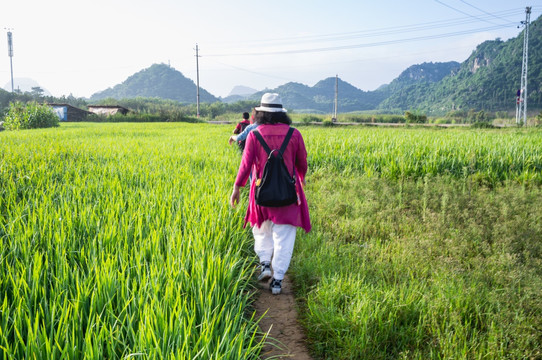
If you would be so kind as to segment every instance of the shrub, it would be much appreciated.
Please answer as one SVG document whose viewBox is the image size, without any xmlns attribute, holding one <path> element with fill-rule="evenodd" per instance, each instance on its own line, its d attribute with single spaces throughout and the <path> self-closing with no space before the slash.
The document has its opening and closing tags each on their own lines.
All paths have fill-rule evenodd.
<svg viewBox="0 0 542 360">
<path fill-rule="evenodd" d="M 35 102 L 29 102 L 25 104 L 21 102 L 12 102 L 4 120 L 4 128 L 8 130 L 30 129 L 41 128 L 55 127 L 59 125 L 59 119 L 58 117 L 52 108 L 46 105 Z"/>
<path fill-rule="evenodd" d="M 434 124 L 447 124 L 451 123 L 451 120 L 444 118 L 438 118 L 433 121 Z"/>
<path fill-rule="evenodd" d="M 90 121 L 119 123 L 132 122 L 136 123 L 149 122 L 186 122 L 193 123 L 204 122 L 197 118 L 188 116 L 176 111 L 165 111 L 158 113 L 141 113 L 131 112 L 125 115 L 119 113 L 112 115 L 97 115 L 92 117 Z"/>
<path fill-rule="evenodd" d="M 347 114 L 345 115 L 341 115 L 340 118 L 342 122 L 370 123 L 404 123 L 405 119 L 402 115 L 386 114 Z"/>
<path fill-rule="evenodd" d="M 427 121 L 427 116 L 424 114 L 420 114 L 408 111 L 406 111 L 404 116 L 406 120 L 406 123 L 426 123 Z"/>
<path fill-rule="evenodd" d="M 322 119 L 316 116 L 312 115 L 305 115 L 302 119 L 303 123 L 308 124 L 312 122 L 321 122 L 322 120 Z"/>
<path fill-rule="evenodd" d="M 481 122 L 487 122 L 491 120 L 491 119 L 495 117 L 485 112 L 485 111 L 481 110 L 477 112 L 473 109 L 470 109 L 467 116 L 467 121 L 472 123 Z"/>
<path fill-rule="evenodd" d="M 507 113 L 509 112 L 503 111 L 498 111 L 495 113 L 495 117 L 497 118 L 504 119 L 509 119 L 513 118 Z"/>
<path fill-rule="evenodd" d="M 477 121 L 470 126 L 473 128 L 496 128 L 494 125 L 488 122 L 484 121 Z"/>
</svg>

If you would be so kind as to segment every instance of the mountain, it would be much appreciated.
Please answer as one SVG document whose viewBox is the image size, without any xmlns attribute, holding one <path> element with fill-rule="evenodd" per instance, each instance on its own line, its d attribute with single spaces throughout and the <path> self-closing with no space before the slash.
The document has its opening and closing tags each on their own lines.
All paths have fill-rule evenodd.
<svg viewBox="0 0 542 360">
<path fill-rule="evenodd" d="M 122 83 L 92 95 L 90 100 L 95 101 L 107 98 L 112 98 L 119 99 L 141 97 L 155 97 L 165 99 L 175 100 L 184 103 L 196 103 L 197 86 L 193 81 L 183 76 L 182 73 L 167 65 L 163 64 L 154 64 L 148 68 L 140 71 L 129 77 Z M 200 101 L 212 103 L 220 100 L 205 90 L 200 87 Z"/>
<path fill-rule="evenodd" d="M 237 95 L 242 96 L 249 96 L 257 92 L 258 90 L 249 87 L 238 85 L 233 88 L 228 96 L 233 96 Z"/>
<path fill-rule="evenodd" d="M 338 97 L 338 112 L 351 112 L 369 110 L 375 110 L 390 97 L 397 95 L 400 99 L 405 90 L 413 86 L 433 84 L 458 71 L 460 64 L 456 62 L 447 62 L 443 63 L 425 63 L 409 67 L 389 84 L 380 87 L 373 91 L 363 91 L 340 79 L 337 79 Z M 249 99 L 258 100 L 264 92 L 276 92 L 280 94 L 283 100 L 284 106 L 288 109 L 300 112 L 331 113 L 333 108 L 336 78 L 330 77 L 320 81 L 312 87 L 303 84 L 292 82 L 282 85 L 274 89 L 262 91 L 252 95 Z M 413 107 L 403 102 L 399 105 L 394 103 L 394 108 L 384 108 L 388 110 L 395 110 L 403 105 L 405 110 Z"/>
<path fill-rule="evenodd" d="M 388 85 L 378 88 L 383 91 L 387 91 L 390 94 L 401 90 L 407 88 L 412 85 L 435 83 L 440 81 L 448 75 L 452 75 L 458 71 L 460 67 L 460 62 L 450 61 L 452 62 L 436 63 L 431 62 L 413 65 L 405 70 L 395 79 Z"/>
<path fill-rule="evenodd" d="M 302 112 L 329 113 L 333 112 L 333 105 L 335 97 L 335 89 L 336 77 L 331 77 L 320 81 L 312 87 L 302 84 L 294 82 L 287 83 L 271 90 L 267 89 L 252 95 L 250 99 L 259 100 L 264 92 L 275 92 L 280 94 L 286 109 Z M 365 92 L 340 79 L 337 79 L 338 97 L 338 108 L 343 112 L 366 110 L 373 109 L 384 99 L 383 94 L 374 92 Z"/>
<path fill-rule="evenodd" d="M 432 62 L 413 65 L 405 70 L 395 79 L 389 84 L 381 87 L 375 91 L 384 93 L 385 98 L 377 107 L 384 110 L 407 110 L 415 106 L 418 101 L 417 94 L 413 89 L 418 89 L 420 92 L 441 81 L 448 76 L 453 76 L 459 71 L 461 64 L 452 60 L 451 62 L 437 63 Z"/>
<path fill-rule="evenodd" d="M 251 98 L 252 95 L 258 91 L 249 87 L 239 85 L 234 87 L 231 91 L 229 95 L 224 98 L 221 98 L 221 101 L 225 103 L 234 103 L 239 101 L 243 101 Z"/>
<path fill-rule="evenodd" d="M 380 109 L 387 110 L 397 108 L 403 109 L 416 108 L 431 114 L 445 113 L 451 110 L 459 110 L 514 111 L 516 93 L 520 86 L 521 77 L 524 31 L 516 37 L 505 41 L 498 39 L 484 42 L 478 45 L 468 59 L 461 63 L 459 68 L 437 82 L 427 84 L 415 83 L 397 91 L 391 92 L 389 97 L 379 105 Z M 530 24 L 529 39 L 529 50 L 527 98 L 530 109 L 542 109 L 542 17 Z"/>
</svg>

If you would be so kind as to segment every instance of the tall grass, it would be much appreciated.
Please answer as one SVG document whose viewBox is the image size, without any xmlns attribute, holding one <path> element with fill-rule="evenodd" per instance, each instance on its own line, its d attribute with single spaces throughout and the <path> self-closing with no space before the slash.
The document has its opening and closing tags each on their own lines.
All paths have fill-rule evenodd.
<svg viewBox="0 0 542 360">
<path fill-rule="evenodd" d="M 540 188 L 540 135 L 538 131 L 495 131 L 404 129 L 316 130 L 304 128 L 303 133 L 309 150 L 312 173 L 306 187 L 314 227 L 312 233 L 297 240 L 291 269 L 303 310 L 302 315 L 312 351 L 318 359 L 536 359 L 542 357 L 542 304 L 540 293 L 542 282 L 542 192 Z"/>
<path fill-rule="evenodd" d="M 375 128 L 364 129 L 346 128 L 334 128 L 324 129 L 304 128 L 303 133 L 309 149 L 309 162 L 314 171 L 352 172 L 358 174 L 395 180 L 403 178 L 422 178 L 428 175 L 448 175 L 454 178 L 463 178 L 472 177 L 481 183 L 494 184 L 509 180 L 542 184 L 542 133 L 538 130 L 526 131 L 516 130 L 430 129 L 413 128 L 409 129 Z"/>
<path fill-rule="evenodd" d="M 242 224 L 242 216 L 228 207 L 227 198 L 239 159 L 233 148 L 230 153 L 216 143 L 222 137 L 226 143 L 228 130 L 211 126 L 199 127 L 181 124 L 64 124 L 58 129 L 0 134 L 0 237 L 3 243 L 0 254 L 0 358 L 95 359 L 109 358 L 250 359 L 258 356 L 262 344 L 256 340 L 257 326 L 247 309 L 251 301 L 250 277 L 252 256 Z"/>
</svg>

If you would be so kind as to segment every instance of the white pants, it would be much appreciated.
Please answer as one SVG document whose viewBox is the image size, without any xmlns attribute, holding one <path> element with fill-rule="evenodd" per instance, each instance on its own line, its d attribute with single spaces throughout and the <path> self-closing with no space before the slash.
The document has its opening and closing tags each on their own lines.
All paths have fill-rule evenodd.
<svg viewBox="0 0 542 360">
<path fill-rule="evenodd" d="M 278 280 L 283 280 L 285 274 L 288 269 L 292 255 L 295 242 L 296 232 L 296 227 L 292 225 L 282 224 L 275 224 L 268 220 L 262 223 L 261 227 L 254 226 L 252 230 L 255 241 L 254 249 L 259 258 L 260 262 L 270 262 L 273 270 L 273 277 Z"/>
</svg>

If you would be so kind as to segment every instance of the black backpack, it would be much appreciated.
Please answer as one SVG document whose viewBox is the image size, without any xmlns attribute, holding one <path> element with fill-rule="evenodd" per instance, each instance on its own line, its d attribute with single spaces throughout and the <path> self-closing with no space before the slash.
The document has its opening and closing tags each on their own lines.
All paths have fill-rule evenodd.
<svg viewBox="0 0 542 360">
<path fill-rule="evenodd" d="M 256 204 L 265 207 L 280 207 L 290 205 L 297 201 L 297 194 L 295 182 L 295 167 L 293 177 L 289 172 L 284 162 L 283 157 L 284 152 L 293 133 L 294 129 L 290 127 L 288 132 L 279 150 L 275 149 L 271 150 L 261 135 L 256 129 L 252 131 L 265 150 L 268 156 L 268 158 L 265 164 L 262 178 L 256 181 L 255 196 Z M 276 156 L 272 153 L 277 153 Z"/>
<path fill-rule="evenodd" d="M 237 144 L 238 146 L 242 153 L 243 150 L 244 151 L 246 140 L 247 139 L 240 141 L 237 142 Z M 242 133 L 249 124 L 250 123 L 241 123 L 241 132 L 240 130 L 239 134 Z"/>
</svg>

